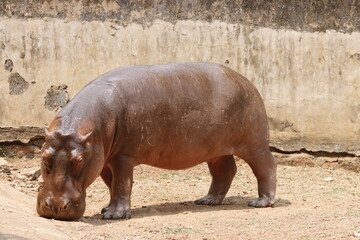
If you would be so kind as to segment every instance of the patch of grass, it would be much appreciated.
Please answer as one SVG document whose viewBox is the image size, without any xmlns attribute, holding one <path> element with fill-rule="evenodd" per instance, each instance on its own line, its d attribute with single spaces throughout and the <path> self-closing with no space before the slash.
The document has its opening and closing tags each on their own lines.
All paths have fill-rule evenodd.
<svg viewBox="0 0 360 240">
<path fill-rule="evenodd" d="M 179 172 L 177 171 L 168 171 L 164 172 L 161 176 L 160 179 L 165 180 L 169 180 L 173 178 L 175 176 L 179 175 Z"/>
<path fill-rule="evenodd" d="M 347 189 L 343 188 L 336 187 L 338 188 L 334 188 L 333 191 L 335 193 L 344 193 L 348 191 Z"/>
<path fill-rule="evenodd" d="M 166 235 L 175 234 L 182 234 L 195 233 L 199 233 L 200 231 L 200 230 L 192 228 L 186 227 L 182 227 L 172 228 L 168 227 L 165 229 L 165 233 Z"/>
<path fill-rule="evenodd" d="M 136 178 L 136 180 L 144 180 L 148 178 L 149 178 L 149 176 L 141 174 L 137 174 L 139 175 L 135 175 L 137 176 L 133 178 Z"/>
<path fill-rule="evenodd" d="M 171 193 L 163 192 L 155 192 L 155 193 L 150 195 L 150 199 L 164 201 L 169 201 L 167 200 L 171 199 L 172 195 Z"/>
<path fill-rule="evenodd" d="M 151 236 L 148 231 L 149 230 L 145 231 L 144 231 L 140 233 L 140 236 L 145 239 L 151 239 Z M 136 237 L 134 234 L 134 239 Z"/>
<path fill-rule="evenodd" d="M 310 240 L 314 238 L 308 235 L 303 235 L 305 236 L 302 236 L 298 239 L 301 240 Z"/>
<path fill-rule="evenodd" d="M 349 207 L 347 214 L 349 216 L 360 217 L 360 210 L 356 208 L 352 208 L 354 207 L 350 208 Z"/>
<path fill-rule="evenodd" d="M 323 192 L 328 195 L 341 194 L 348 193 L 348 190 L 344 188 L 338 187 L 336 187 L 332 189 L 329 189 L 329 191 Z"/>
<path fill-rule="evenodd" d="M 192 175 L 185 175 L 184 178 L 184 180 L 189 180 L 194 178 L 194 176 Z"/>
</svg>

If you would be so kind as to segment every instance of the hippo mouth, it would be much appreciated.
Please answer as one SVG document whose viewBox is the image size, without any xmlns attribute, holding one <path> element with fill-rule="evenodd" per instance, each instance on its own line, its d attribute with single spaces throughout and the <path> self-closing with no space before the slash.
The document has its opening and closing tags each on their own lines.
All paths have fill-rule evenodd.
<svg viewBox="0 0 360 240">
<path fill-rule="evenodd" d="M 59 204 L 60 201 L 56 202 L 57 201 L 50 201 L 47 199 L 42 199 L 38 198 L 37 203 L 37 211 L 39 215 L 40 216 L 45 218 L 52 219 L 67 221 L 71 221 L 80 219 L 83 215 L 85 210 L 86 205 L 85 200 L 85 196 L 80 197 L 76 202 L 72 202 L 70 201 L 64 203 L 62 200 L 62 204 Z"/>
</svg>

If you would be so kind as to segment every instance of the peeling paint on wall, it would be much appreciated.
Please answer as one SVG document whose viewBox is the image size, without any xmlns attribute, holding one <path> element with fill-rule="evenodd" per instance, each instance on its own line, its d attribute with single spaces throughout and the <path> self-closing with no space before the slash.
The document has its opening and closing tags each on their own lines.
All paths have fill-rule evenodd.
<svg viewBox="0 0 360 240">
<path fill-rule="evenodd" d="M 292 132 L 298 132 L 295 128 L 293 123 L 292 123 L 287 120 L 283 121 L 275 118 L 269 117 L 268 119 L 269 127 L 270 129 L 275 130 L 281 132 L 289 131 Z"/>
<path fill-rule="evenodd" d="M 13 69 L 13 61 L 10 59 L 6 59 L 4 65 L 5 70 L 10 71 L 10 73 Z"/>
<path fill-rule="evenodd" d="M 29 85 L 29 83 L 17 72 L 10 74 L 9 79 L 8 77 L 9 85 L 9 90 L 10 90 L 9 94 L 12 95 L 18 95 L 22 94 L 28 89 Z"/>
<path fill-rule="evenodd" d="M 56 111 L 60 108 L 64 107 L 69 101 L 69 96 L 67 90 L 66 92 L 67 86 L 68 85 L 63 84 L 59 86 L 55 86 L 53 85 L 47 90 L 47 94 L 45 98 L 45 108 L 52 111 Z"/>
</svg>

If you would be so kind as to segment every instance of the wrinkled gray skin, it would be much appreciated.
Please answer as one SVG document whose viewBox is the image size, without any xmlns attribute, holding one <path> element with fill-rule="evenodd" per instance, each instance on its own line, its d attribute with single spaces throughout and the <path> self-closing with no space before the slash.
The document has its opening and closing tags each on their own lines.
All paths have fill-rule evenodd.
<svg viewBox="0 0 360 240">
<path fill-rule="evenodd" d="M 162 65 L 125 67 L 106 73 L 85 86 L 59 113 L 46 131 L 46 139 L 43 149 L 42 171 L 44 183 L 38 194 L 37 209 L 39 216 L 65 220 L 76 220 L 84 214 L 86 189 L 98 176 L 102 177 L 110 192 L 110 203 L 102 211 L 104 219 L 130 218 L 130 197 L 133 180 L 133 167 L 142 164 L 167 169 L 186 169 L 206 161 L 213 179 L 207 196 L 194 201 L 198 204 L 215 205 L 221 203 L 228 191 L 236 170 L 234 155 L 244 159 L 252 169 L 258 181 L 258 199 L 251 201 L 249 205 L 255 207 L 266 207 L 272 204 L 275 196 L 276 182 L 276 164 L 269 150 L 268 123 L 262 98 L 252 83 L 231 69 L 217 64 L 203 63 L 183 63 Z"/>
</svg>

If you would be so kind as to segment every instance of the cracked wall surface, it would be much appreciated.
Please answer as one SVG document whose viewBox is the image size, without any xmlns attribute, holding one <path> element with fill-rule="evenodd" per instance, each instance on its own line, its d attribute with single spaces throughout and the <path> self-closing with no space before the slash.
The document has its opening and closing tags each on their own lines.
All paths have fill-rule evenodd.
<svg viewBox="0 0 360 240">
<path fill-rule="evenodd" d="M 45 99 L 45 108 L 49 110 L 55 110 L 55 111 L 62 108 L 63 107 L 69 102 L 69 98 L 68 93 L 66 90 L 67 89 L 67 85 L 63 84 L 59 86 L 55 86 L 53 84 L 47 91 L 47 93 Z"/>
<path fill-rule="evenodd" d="M 173 62 L 215 62 L 224 64 L 240 72 L 255 84 L 263 97 L 269 117 L 272 146 L 285 151 L 305 149 L 312 151 L 347 152 L 360 155 L 360 52 L 360 11 L 358 1 L 261 1 L 218 1 L 214 0 L 180 1 L 111 1 L 52 1 L 34 0 L 30 1 L 6 0 L 0 3 L 0 56 L 4 66 L 0 70 L 0 127 L 43 126 L 49 123 L 60 108 L 80 90 L 85 84 L 104 73 L 118 67 L 135 64 L 153 64 Z M 9 94 L 9 77 L 17 72 L 28 84 L 20 94 Z M 60 105 L 46 103 L 50 86 L 65 86 L 67 91 L 54 100 Z"/>
</svg>

